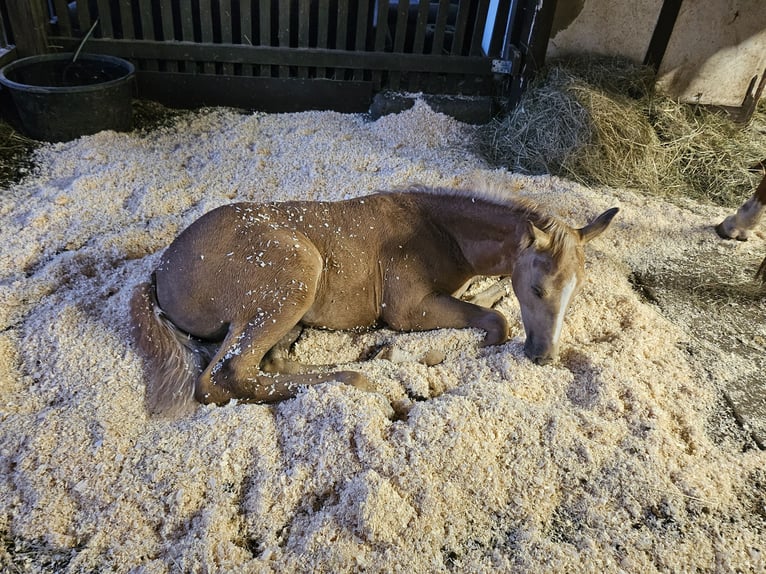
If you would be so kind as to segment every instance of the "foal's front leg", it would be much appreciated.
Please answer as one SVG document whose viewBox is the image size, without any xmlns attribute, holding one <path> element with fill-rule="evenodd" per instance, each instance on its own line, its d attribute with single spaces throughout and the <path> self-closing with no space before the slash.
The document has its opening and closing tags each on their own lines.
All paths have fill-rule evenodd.
<svg viewBox="0 0 766 574">
<path fill-rule="evenodd" d="M 419 304 L 405 313 L 404 318 L 385 320 L 394 327 L 406 330 L 428 330 L 444 328 L 476 328 L 485 331 L 486 335 L 480 346 L 485 346 L 501 344 L 509 340 L 509 329 L 506 318 L 499 312 L 493 309 L 489 309 L 458 299 L 446 294 L 433 293 L 423 298 Z"/>
</svg>

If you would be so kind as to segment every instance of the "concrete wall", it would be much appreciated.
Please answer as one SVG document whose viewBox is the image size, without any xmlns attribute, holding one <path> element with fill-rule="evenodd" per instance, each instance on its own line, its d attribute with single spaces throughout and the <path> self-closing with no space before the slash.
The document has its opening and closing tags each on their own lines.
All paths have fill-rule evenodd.
<svg viewBox="0 0 766 574">
<path fill-rule="evenodd" d="M 766 70 L 766 2 L 762 0 L 684 0 L 659 71 L 659 83 L 665 92 L 684 101 L 740 107 L 754 78 L 759 82 Z M 645 56 L 659 16 L 662 0 L 558 0 L 548 52 L 549 58 L 566 54 L 587 52 L 605 55 L 621 55 L 642 63 Z"/>
</svg>

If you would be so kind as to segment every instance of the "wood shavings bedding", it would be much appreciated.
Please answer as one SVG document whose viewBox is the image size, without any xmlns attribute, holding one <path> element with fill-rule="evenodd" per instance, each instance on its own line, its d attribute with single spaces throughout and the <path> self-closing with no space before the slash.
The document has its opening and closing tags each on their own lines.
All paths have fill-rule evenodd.
<svg viewBox="0 0 766 574">
<path fill-rule="evenodd" d="M 710 228 L 725 212 L 693 203 L 680 207 L 620 190 L 593 190 L 553 177 L 521 177 L 488 168 L 470 148 L 474 128 L 433 112 L 421 101 L 410 110 L 369 123 L 362 116 L 321 113 L 262 115 L 216 109 L 183 116 L 172 126 L 144 134 L 105 133 L 39 149 L 37 173 L 0 196 L 0 298 L 2 302 L 0 344 L 0 533 L 0 567 L 11 571 L 220 572 L 412 572 L 763 571 L 766 567 L 763 498 L 765 455 L 758 450 L 740 452 L 708 437 L 705 423 L 716 402 L 716 383 L 690 360 L 683 344 L 690 336 L 640 299 L 627 282 L 629 274 L 718 244 Z M 338 199 L 411 183 L 451 186 L 479 183 L 536 199 L 570 223 L 580 225 L 613 204 L 622 208 L 611 229 L 587 248 L 588 282 L 567 316 L 559 364 L 538 368 L 523 357 L 519 306 L 511 295 L 498 305 L 512 323 L 513 339 L 503 346 L 478 349 L 479 333 L 468 330 L 402 334 L 386 330 L 357 333 L 307 331 L 293 350 L 297 359 L 314 364 L 340 363 L 363 372 L 378 384 L 379 393 L 366 393 L 334 384 L 321 385 L 277 406 L 239 405 L 200 408 L 182 420 L 150 420 L 143 409 L 143 369 L 127 335 L 127 305 L 133 286 L 147 278 L 171 238 L 202 213 L 233 200 Z M 415 358 L 436 348 L 446 355 L 440 365 L 370 359 L 386 343 Z"/>
</svg>

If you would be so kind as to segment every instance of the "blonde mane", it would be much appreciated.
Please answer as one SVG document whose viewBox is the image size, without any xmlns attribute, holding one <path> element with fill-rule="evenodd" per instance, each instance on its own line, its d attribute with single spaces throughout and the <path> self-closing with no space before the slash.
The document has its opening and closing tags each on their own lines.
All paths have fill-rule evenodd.
<svg viewBox="0 0 766 574">
<path fill-rule="evenodd" d="M 423 193 L 481 201 L 516 212 L 524 219 L 549 235 L 551 239 L 549 250 L 552 258 L 557 262 L 565 254 L 578 253 L 582 257 L 581 250 L 577 250 L 580 245 L 571 227 L 556 217 L 543 213 L 538 204 L 531 199 L 524 197 L 510 197 L 503 186 L 484 183 L 472 188 L 457 188 L 431 187 L 423 185 L 414 185 L 398 190 L 410 193 Z"/>
</svg>

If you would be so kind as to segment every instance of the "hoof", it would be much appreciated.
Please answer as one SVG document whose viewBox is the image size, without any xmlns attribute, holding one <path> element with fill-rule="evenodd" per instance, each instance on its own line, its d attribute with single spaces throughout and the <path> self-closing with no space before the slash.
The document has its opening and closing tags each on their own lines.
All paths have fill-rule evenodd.
<svg viewBox="0 0 766 574">
<path fill-rule="evenodd" d="M 747 230 L 738 229 L 733 223 L 733 217 L 729 217 L 719 224 L 714 227 L 716 232 L 722 239 L 734 239 L 740 241 L 747 241 L 751 233 Z"/>
<path fill-rule="evenodd" d="M 436 349 L 431 349 L 424 354 L 419 360 L 419 362 L 428 366 L 433 366 L 437 365 L 441 363 L 446 359 L 446 355 L 443 351 Z"/>
<path fill-rule="evenodd" d="M 363 391 L 370 392 L 375 392 L 377 389 L 376 385 L 363 374 L 353 371 L 342 371 L 334 374 L 334 378 L 338 381 Z"/>
</svg>

